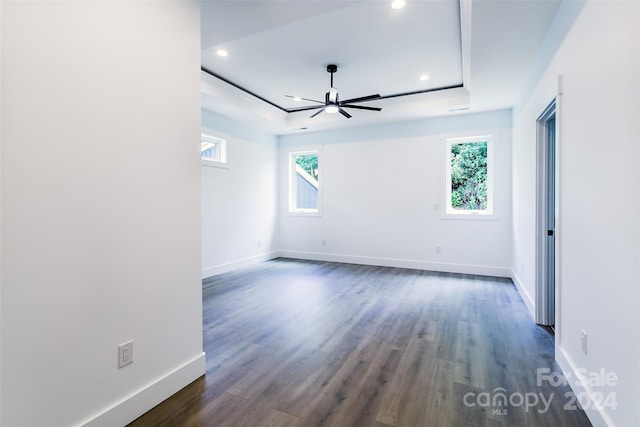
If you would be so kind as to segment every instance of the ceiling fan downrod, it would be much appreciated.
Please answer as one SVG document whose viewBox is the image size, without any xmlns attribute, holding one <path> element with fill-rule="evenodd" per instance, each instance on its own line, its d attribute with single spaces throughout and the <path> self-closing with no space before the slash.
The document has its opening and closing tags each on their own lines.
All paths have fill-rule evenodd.
<svg viewBox="0 0 640 427">
<path fill-rule="evenodd" d="M 333 87 L 333 75 L 337 70 L 337 65 L 333 64 L 329 64 L 328 66 L 327 64 L 327 72 L 329 72 L 331 76 L 330 81 L 330 87 Z"/>
</svg>

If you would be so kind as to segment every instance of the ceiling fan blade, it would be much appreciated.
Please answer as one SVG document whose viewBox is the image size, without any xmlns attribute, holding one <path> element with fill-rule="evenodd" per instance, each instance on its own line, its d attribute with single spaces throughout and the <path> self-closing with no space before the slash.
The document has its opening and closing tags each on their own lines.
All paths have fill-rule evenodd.
<svg viewBox="0 0 640 427">
<path fill-rule="evenodd" d="M 298 108 L 287 109 L 287 112 L 291 112 L 289 113 L 304 111 L 319 109 L 324 108 L 324 105 L 319 105 L 317 106 L 313 105 L 315 106 L 296 107 Z"/>
<path fill-rule="evenodd" d="M 338 108 L 340 109 L 338 110 L 341 114 L 347 118 L 351 118 L 352 116 L 344 110 L 342 108 Z"/>
<path fill-rule="evenodd" d="M 286 97 L 295 98 L 300 98 L 298 99 L 302 100 L 324 104 L 324 102 L 319 101 L 311 99 L 300 97 L 293 96 L 289 95 L 285 95 Z"/>
<path fill-rule="evenodd" d="M 308 118 L 313 118 L 323 112 L 325 110 L 322 108 L 320 109 L 315 113 Z"/>
<path fill-rule="evenodd" d="M 376 107 L 362 106 L 356 105 L 352 105 L 342 104 L 341 107 L 349 108 L 353 108 L 365 110 L 377 111 L 381 111 L 382 109 L 383 108 Z"/>
<path fill-rule="evenodd" d="M 358 102 L 362 102 L 373 99 L 380 98 L 380 94 L 376 94 L 372 95 L 361 97 L 344 100 L 340 101 L 340 105 Z"/>
</svg>

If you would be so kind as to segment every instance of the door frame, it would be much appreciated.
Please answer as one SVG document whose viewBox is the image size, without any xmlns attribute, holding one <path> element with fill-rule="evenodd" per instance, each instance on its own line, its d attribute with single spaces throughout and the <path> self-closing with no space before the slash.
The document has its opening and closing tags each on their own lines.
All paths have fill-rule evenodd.
<svg viewBox="0 0 640 427">
<path fill-rule="evenodd" d="M 540 115 L 536 121 L 536 191 L 537 195 L 536 206 L 536 303 L 535 322 L 542 325 L 556 325 L 556 307 L 557 303 L 559 270 L 558 249 L 558 240 L 559 176 L 558 166 L 559 162 L 559 128 L 558 105 L 559 97 L 555 97 Z M 549 194 L 549 181 L 551 175 L 555 183 L 553 193 L 553 196 Z M 549 149 L 551 136 L 553 136 L 553 151 Z M 553 244 L 549 245 L 549 231 L 553 240 Z M 553 226 L 549 225 L 552 218 Z M 548 276 L 554 280 L 547 280 Z M 553 162 L 551 167 L 548 165 Z"/>
</svg>

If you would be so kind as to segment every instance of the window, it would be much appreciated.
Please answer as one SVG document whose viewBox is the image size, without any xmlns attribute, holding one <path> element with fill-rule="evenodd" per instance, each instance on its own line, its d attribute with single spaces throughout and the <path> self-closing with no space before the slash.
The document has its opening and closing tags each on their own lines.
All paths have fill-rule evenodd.
<svg viewBox="0 0 640 427">
<path fill-rule="evenodd" d="M 290 153 L 290 182 L 289 205 L 289 211 L 297 213 L 319 213 L 319 155 L 317 151 L 306 151 L 302 152 Z"/>
<path fill-rule="evenodd" d="M 226 140 L 208 135 L 202 133 L 201 138 L 201 156 L 202 164 L 214 166 L 226 163 Z"/>
<path fill-rule="evenodd" d="M 480 136 L 478 137 L 452 138 L 446 139 L 446 215 L 493 215 L 492 136 Z"/>
</svg>

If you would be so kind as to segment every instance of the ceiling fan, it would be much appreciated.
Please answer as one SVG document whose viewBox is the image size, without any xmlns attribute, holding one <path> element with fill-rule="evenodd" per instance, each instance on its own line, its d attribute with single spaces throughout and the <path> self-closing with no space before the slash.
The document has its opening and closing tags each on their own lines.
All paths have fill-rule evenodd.
<svg viewBox="0 0 640 427">
<path fill-rule="evenodd" d="M 331 73 L 330 90 L 325 95 L 325 101 L 323 102 L 311 99 L 297 97 L 290 95 L 285 95 L 285 96 L 296 99 L 304 100 L 321 104 L 322 106 L 304 107 L 293 110 L 294 111 L 300 111 L 318 109 L 320 110 L 309 117 L 312 118 L 324 111 L 331 114 L 339 112 L 340 113 L 347 118 L 353 117 L 343 109 L 346 108 L 350 108 L 375 111 L 380 111 L 383 109 L 376 107 L 362 106 L 353 104 L 380 98 L 379 94 L 372 95 L 344 100 L 339 100 L 337 89 L 333 85 L 333 75 L 337 70 L 337 65 L 333 64 L 329 64 L 327 67 L 327 72 Z"/>
</svg>

